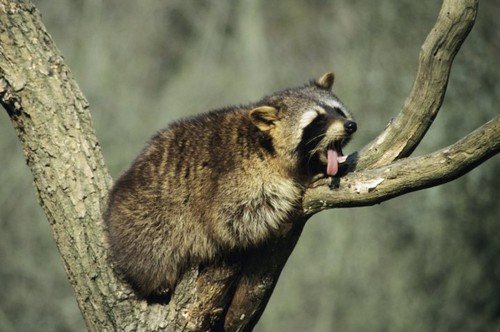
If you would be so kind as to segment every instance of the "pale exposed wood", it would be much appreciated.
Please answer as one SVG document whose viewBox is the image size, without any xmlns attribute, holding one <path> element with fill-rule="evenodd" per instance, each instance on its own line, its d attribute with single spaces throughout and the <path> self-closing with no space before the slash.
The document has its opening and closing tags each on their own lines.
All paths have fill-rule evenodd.
<svg viewBox="0 0 500 332">
<path fill-rule="evenodd" d="M 245 261 L 220 263 L 203 269 L 193 268 L 186 274 L 168 303 L 150 303 L 137 299 L 131 290 L 117 278 L 107 260 L 105 239 L 101 216 L 107 192 L 111 183 L 92 125 L 87 103 L 42 23 L 38 11 L 27 1 L 0 0 L 0 101 L 7 111 L 23 145 L 25 156 L 33 175 L 38 197 L 50 223 L 70 281 L 88 328 L 94 331 L 109 331 L 113 330 L 180 331 L 226 329 L 233 331 L 251 330 L 262 314 L 285 263 L 292 251 L 308 216 L 327 207 L 373 204 L 407 192 L 438 184 L 459 176 L 498 152 L 499 146 L 499 117 L 494 119 L 453 146 L 419 158 L 396 160 L 408 156 L 420 142 L 440 107 L 444 95 L 453 58 L 473 25 L 477 9 L 477 0 L 445 0 L 437 21 L 422 48 L 419 68 L 413 89 L 401 112 L 380 136 L 360 151 L 358 158 L 350 158 L 354 172 L 342 178 L 337 189 L 333 190 L 321 183 L 307 190 L 304 200 L 305 213 L 293 217 L 290 221 L 294 226 L 289 233 L 262 248 L 248 253 Z"/>
</svg>

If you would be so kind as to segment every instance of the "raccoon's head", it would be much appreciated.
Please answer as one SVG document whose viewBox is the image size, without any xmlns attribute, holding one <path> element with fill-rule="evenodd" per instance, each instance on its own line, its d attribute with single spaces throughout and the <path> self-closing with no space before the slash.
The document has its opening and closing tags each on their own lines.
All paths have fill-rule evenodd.
<svg viewBox="0 0 500 332">
<path fill-rule="evenodd" d="M 278 158 L 288 163 L 290 167 L 310 176 L 322 173 L 329 176 L 334 176 L 338 173 L 340 165 L 346 160 L 342 150 L 357 129 L 357 125 L 352 116 L 341 101 L 332 92 L 334 74 L 330 72 L 302 87 L 281 91 L 263 99 L 256 108 L 251 111 L 250 115 L 253 123 L 270 137 Z"/>
</svg>

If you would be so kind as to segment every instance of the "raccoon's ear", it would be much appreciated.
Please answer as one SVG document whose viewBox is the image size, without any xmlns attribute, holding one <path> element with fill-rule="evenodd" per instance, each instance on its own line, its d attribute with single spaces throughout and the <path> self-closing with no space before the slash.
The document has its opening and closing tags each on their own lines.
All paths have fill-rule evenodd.
<svg viewBox="0 0 500 332">
<path fill-rule="evenodd" d="M 322 89 L 327 90 L 332 90 L 333 84 L 334 84 L 335 76 L 333 72 L 327 72 L 314 82 L 316 86 Z"/>
<path fill-rule="evenodd" d="M 274 122 L 279 119 L 278 113 L 278 109 L 274 107 L 270 106 L 260 106 L 250 111 L 250 118 L 253 124 L 257 126 L 261 131 L 266 131 L 274 127 Z"/>
</svg>

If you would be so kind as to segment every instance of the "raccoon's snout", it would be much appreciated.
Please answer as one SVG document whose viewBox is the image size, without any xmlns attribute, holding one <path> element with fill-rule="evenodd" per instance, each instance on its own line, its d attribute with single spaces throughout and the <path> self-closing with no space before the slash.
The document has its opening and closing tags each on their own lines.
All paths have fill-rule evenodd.
<svg viewBox="0 0 500 332">
<path fill-rule="evenodd" d="M 353 134 L 357 129 L 357 125 L 355 121 L 348 120 L 343 123 L 344 138 L 338 139 L 333 141 L 329 143 L 326 149 L 326 153 L 324 159 L 326 159 L 326 174 L 329 176 L 335 176 L 339 171 L 340 165 L 346 161 L 347 157 L 343 154 L 342 150 L 342 146 L 345 145 L 350 138 L 349 135 Z"/>
<path fill-rule="evenodd" d="M 357 126 L 356 122 L 348 120 L 348 121 L 345 122 L 344 127 L 345 130 L 347 134 L 352 134 L 357 131 Z"/>
</svg>

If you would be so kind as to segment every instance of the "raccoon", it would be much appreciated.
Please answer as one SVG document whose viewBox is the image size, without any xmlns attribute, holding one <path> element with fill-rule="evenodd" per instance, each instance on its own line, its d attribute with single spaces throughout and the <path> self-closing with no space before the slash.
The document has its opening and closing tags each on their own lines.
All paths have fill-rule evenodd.
<svg viewBox="0 0 500 332">
<path fill-rule="evenodd" d="M 256 103 L 245 106 L 234 106 L 183 119 L 158 132 L 125 172 L 116 181 L 109 195 L 108 204 L 104 217 L 108 234 L 110 255 L 116 268 L 140 295 L 149 296 L 173 289 L 187 267 L 223 258 L 229 253 L 256 247 L 285 230 L 290 217 L 300 211 L 302 193 L 315 176 L 337 176 L 340 166 L 346 159 L 341 149 L 349 140 L 358 127 L 344 105 L 332 92 L 334 73 L 326 73 L 320 78 L 301 87 L 284 90 L 265 97 Z"/>
</svg>

